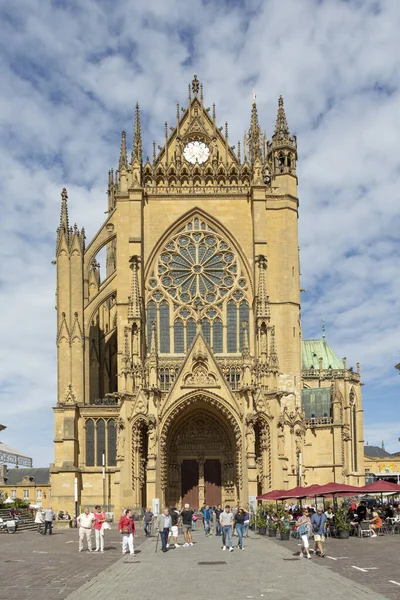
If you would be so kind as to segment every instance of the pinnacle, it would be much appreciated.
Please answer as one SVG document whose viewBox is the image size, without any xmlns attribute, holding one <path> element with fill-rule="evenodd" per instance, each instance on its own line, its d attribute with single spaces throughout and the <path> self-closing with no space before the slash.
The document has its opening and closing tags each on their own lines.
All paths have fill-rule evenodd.
<svg viewBox="0 0 400 600">
<path fill-rule="evenodd" d="M 140 109 L 138 101 L 135 108 L 134 126 L 133 139 L 132 152 L 131 154 L 132 162 L 135 160 L 141 163 L 142 161 L 142 141 L 141 132 L 140 113 Z"/>
<path fill-rule="evenodd" d="M 63 230 L 68 236 L 69 228 L 68 207 L 67 203 L 68 197 L 67 190 L 64 186 L 61 193 L 61 206 L 60 221 L 59 234 Z"/>
<path fill-rule="evenodd" d="M 119 169 L 121 170 L 122 167 L 126 167 L 127 165 L 127 161 L 126 140 L 126 132 L 122 130 L 121 139 L 121 146 L 119 162 Z"/>
<path fill-rule="evenodd" d="M 279 96 L 278 103 L 278 110 L 275 128 L 275 135 L 282 136 L 289 136 L 289 129 L 284 108 L 283 96 Z"/>
<path fill-rule="evenodd" d="M 254 94 L 253 98 L 251 114 L 251 120 L 249 134 L 249 155 L 252 165 L 256 159 L 261 157 L 261 153 L 260 136 L 261 132 L 258 119 L 258 115 L 256 101 Z"/>
</svg>

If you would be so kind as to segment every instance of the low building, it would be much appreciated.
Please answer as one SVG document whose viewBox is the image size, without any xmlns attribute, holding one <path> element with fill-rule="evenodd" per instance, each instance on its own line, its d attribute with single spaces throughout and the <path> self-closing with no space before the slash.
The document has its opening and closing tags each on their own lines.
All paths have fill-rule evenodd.
<svg viewBox="0 0 400 600">
<path fill-rule="evenodd" d="M 366 483 L 369 483 L 377 479 L 383 479 L 390 480 L 396 483 L 400 483 L 400 451 L 392 454 L 386 451 L 383 447 L 366 445 L 368 446 L 364 446 L 364 460 Z"/>
<path fill-rule="evenodd" d="M 7 469 L 6 465 L 1 465 L 0 470 L 0 494 L 4 498 L 21 499 L 32 504 L 40 504 L 44 505 L 51 499 L 50 472 L 49 468 L 13 468 Z"/>
</svg>

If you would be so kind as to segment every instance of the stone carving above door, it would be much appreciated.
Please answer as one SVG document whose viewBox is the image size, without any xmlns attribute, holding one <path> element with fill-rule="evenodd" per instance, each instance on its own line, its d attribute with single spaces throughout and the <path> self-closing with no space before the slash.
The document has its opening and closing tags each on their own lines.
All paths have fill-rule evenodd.
<svg viewBox="0 0 400 600">
<path fill-rule="evenodd" d="M 186 452 L 206 455 L 224 452 L 229 450 L 230 445 L 223 430 L 216 424 L 206 417 L 201 415 L 190 421 L 176 436 L 174 442 L 174 447 L 178 453 L 184 453 Z"/>
</svg>

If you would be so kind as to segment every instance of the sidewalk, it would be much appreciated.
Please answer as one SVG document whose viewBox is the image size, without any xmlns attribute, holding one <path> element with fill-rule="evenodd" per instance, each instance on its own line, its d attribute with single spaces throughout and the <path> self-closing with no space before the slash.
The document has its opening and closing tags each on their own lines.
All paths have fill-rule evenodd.
<svg viewBox="0 0 400 600">
<path fill-rule="evenodd" d="M 208 600 L 212 598 L 231 600 L 257 598 L 320 600 L 328 596 L 330 600 L 384 600 L 385 597 L 313 563 L 319 559 L 307 560 L 294 557 L 291 550 L 272 541 L 255 535 L 248 539 L 244 551 L 236 549 L 231 553 L 221 550 L 221 538 L 213 536 L 206 539 L 202 531 L 198 531 L 193 534 L 194 547 L 172 549 L 163 555 L 159 546 L 155 555 L 156 537 L 152 538 L 144 543 L 136 557 L 124 556 L 102 573 L 68 596 L 67 600 L 108 600 L 112 598 L 119 600 L 138 598 L 142 600 L 154 600 L 159 597 L 177 600 Z"/>
</svg>

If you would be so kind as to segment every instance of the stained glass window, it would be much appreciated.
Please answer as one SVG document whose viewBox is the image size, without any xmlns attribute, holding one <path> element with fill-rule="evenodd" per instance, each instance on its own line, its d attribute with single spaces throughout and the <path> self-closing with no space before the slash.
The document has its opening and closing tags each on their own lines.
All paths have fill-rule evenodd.
<svg viewBox="0 0 400 600">
<path fill-rule="evenodd" d="M 169 316 L 169 307 L 168 303 L 164 301 L 160 306 L 160 332 L 159 336 L 160 342 L 160 353 L 170 353 L 170 339 Z"/>
<path fill-rule="evenodd" d="M 86 436 L 86 466 L 94 466 L 94 427 L 94 423 L 92 419 L 88 419 L 85 424 Z"/>
<path fill-rule="evenodd" d="M 208 320 L 203 320 L 202 325 L 202 332 L 207 343 L 210 344 L 211 342 L 210 338 L 211 334 L 211 330 L 210 323 Z"/>
<path fill-rule="evenodd" d="M 110 466 L 116 466 L 116 432 L 115 421 L 111 418 L 107 423 L 107 464 Z"/>
<path fill-rule="evenodd" d="M 164 249 L 159 258 L 158 265 L 158 273 L 161 279 L 161 286 L 176 300 L 184 304 L 199 304 L 212 303 L 225 296 L 232 288 L 236 282 L 238 272 L 236 259 L 228 244 L 214 232 L 199 229 L 199 225 L 194 222 L 194 230 L 181 232 L 174 236 Z"/>
<path fill-rule="evenodd" d="M 97 466 L 102 466 L 102 456 L 106 449 L 105 444 L 105 423 L 103 419 L 99 419 L 97 422 L 96 427 L 96 462 Z"/>
<path fill-rule="evenodd" d="M 228 353 L 235 353 L 237 350 L 237 309 L 235 301 L 229 301 L 227 308 L 227 349 Z"/>
<path fill-rule="evenodd" d="M 223 351 L 223 332 L 222 321 L 218 319 L 214 321 L 213 328 L 213 349 L 214 353 L 222 353 Z"/>
<path fill-rule="evenodd" d="M 174 326 L 174 349 L 175 353 L 183 353 L 184 351 L 184 329 L 183 322 L 180 320 L 176 320 Z"/>
<path fill-rule="evenodd" d="M 187 349 L 189 349 L 195 337 L 196 333 L 196 327 L 194 319 L 189 319 L 186 326 L 187 336 Z"/>
<path fill-rule="evenodd" d="M 172 352 L 182 354 L 189 349 L 196 334 L 196 323 L 200 320 L 203 334 L 208 343 L 212 344 L 214 352 L 221 354 L 226 353 L 237 353 L 242 346 L 241 320 L 249 320 L 249 308 L 248 285 L 241 265 L 229 241 L 217 232 L 200 216 L 195 216 L 165 242 L 149 276 L 147 287 L 147 333 L 149 345 L 152 320 L 157 322 L 160 353 L 166 354 Z M 169 323 L 174 323 L 173 330 L 169 328 Z M 225 326 L 227 333 L 225 338 Z"/>
</svg>

